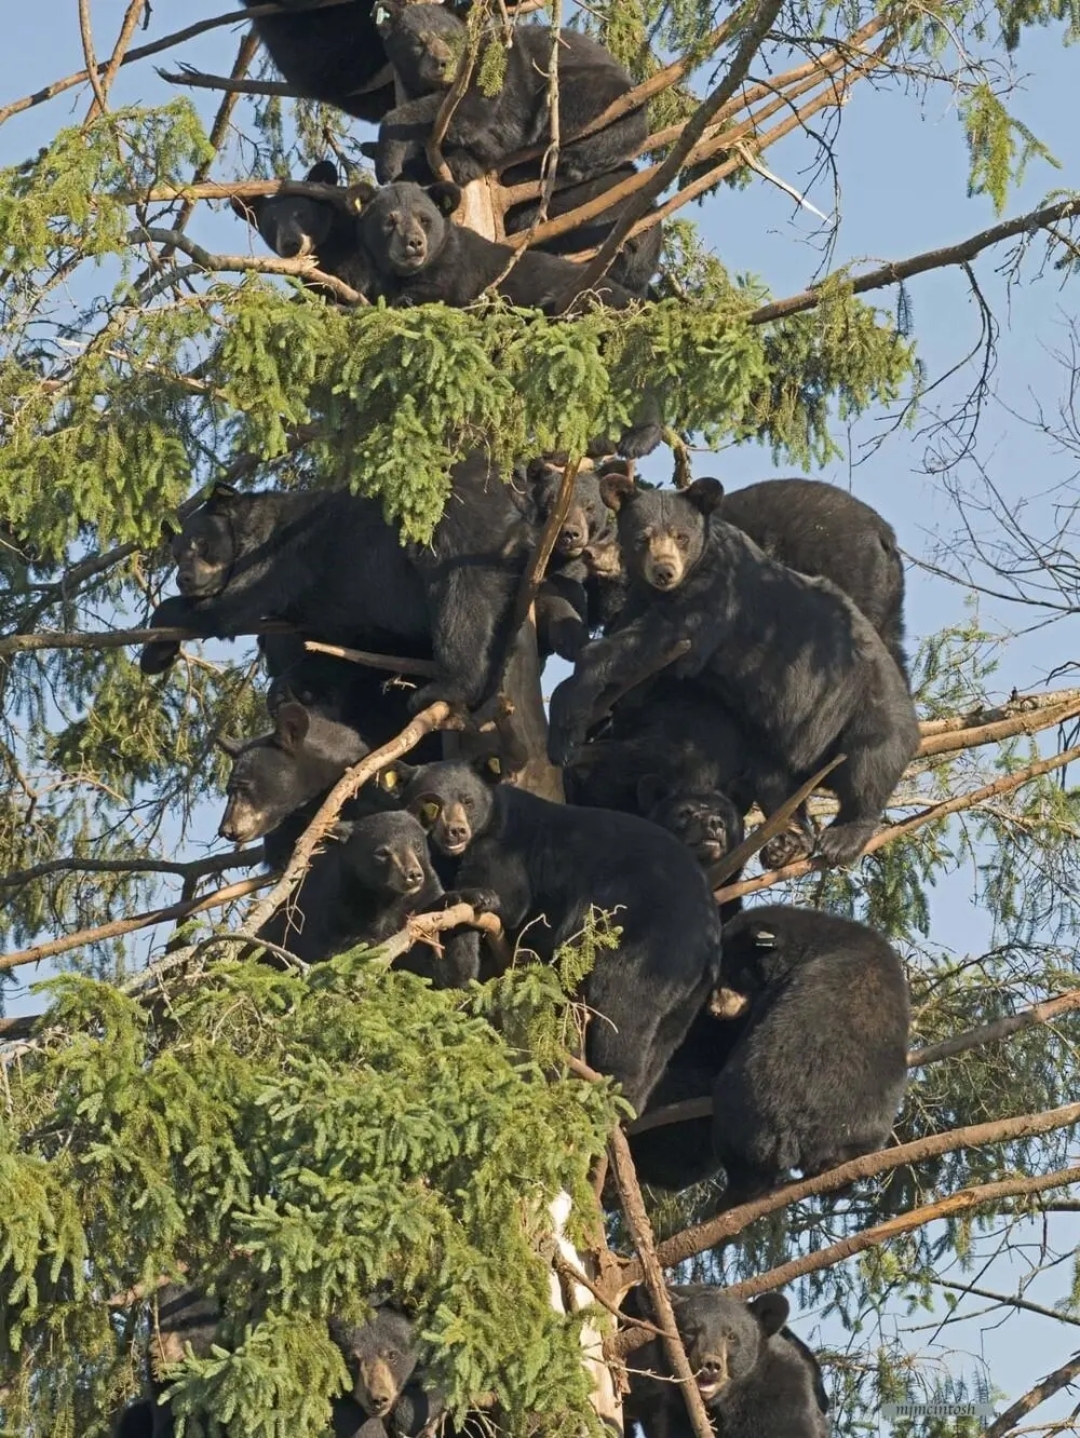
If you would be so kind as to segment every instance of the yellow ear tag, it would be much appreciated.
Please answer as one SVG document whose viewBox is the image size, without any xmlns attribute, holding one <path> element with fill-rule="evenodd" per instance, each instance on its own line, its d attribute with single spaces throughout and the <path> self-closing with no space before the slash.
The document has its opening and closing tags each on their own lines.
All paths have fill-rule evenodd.
<svg viewBox="0 0 1080 1438">
<path fill-rule="evenodd" d="M 502 771 L 501 767 L 501 763 L 498 757 L 493 755 L 488 758 L 487 763 L 489 771 L 497 776 L 501 776 Z"/>
<path fill-rule="evenodd" d="M 424 818 L 431 822 L 438 818 L 440 811 L 440 806 L 437 802 L 431 801 L 427 801 L 421 807 L 421 812 Z"/>
<path fill-rule="evenodd" d="M 393 770 L 385 770 L 381 776 L 381 785 L 386 790 L 394 790 L 398 785 L 398 774 Z"/>
</svg>

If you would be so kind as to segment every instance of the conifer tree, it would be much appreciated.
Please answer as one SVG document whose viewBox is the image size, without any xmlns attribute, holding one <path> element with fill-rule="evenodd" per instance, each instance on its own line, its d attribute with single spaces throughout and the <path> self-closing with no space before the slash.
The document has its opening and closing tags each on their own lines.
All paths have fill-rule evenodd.
<svg viewBox="0 0 1080 1438">
<path fill-rule="evenodd" d="M 1075 39 L 1076 14 L 1056 1 L 829 7 L 751 0 L 720 17 L 698 0 L 612 0 L 538 15 L 603 37 L 648 99 L 650 137 L 623 221 L 586 264 L 584 288 L 602 276 L 629 234 L 662 221 L 666 248 L 655 300 L 553 320 L 490 302 L 468 310 L 386 308 L 299 259 L 265 254 L 238 220 L 227 241 L 228 200 L 306 189 L 293 178 L 329 153 L 358 178 L 371 127 L 290 93 L 234 11 L 168 31 L 178 13 L 130 0 L 115 35 L 98 5 L 67 6 L 61 21 L 83 48 L 81 70 L 25 97 L 0 97 L 0 128 L 30 110 L 47 117 L 48 142 L 0 171 L 0 975 L 49 961 L 37 1015 L 0 1020 L 0 1431 L 15 1438 L 101 1436 L 140 1384 L 160 1284 L 193 1277 L 223 1305 L 222 1345 L 174 1370 L 173 1407 L 184 1433 L 316 1438 L 346 1377 L 327 1316 L 359 1321 L 386 1292 L 408 1304 L 452 1410 L 487 1409 L 501 1433 L 559 1438 L 600 1430 L 595 1332 L 614 1375 L 648 1334 L 615 1316 L 631 1284 L 667 1277 L 692 1270 L 746 1297 L 780 1286 L 842 1322 L 851 1345 L 823 1355 L 838 1434 L 876 1432 L 876 1408 L 923 1381 L 902 1350 L 861 1325 L 890 1302 L 930 1306 L 944 1257 L 971 1254 L 986 1232 L 1067 1203 L 1077 1179 L 1071 1065 L 1075 1049 L 1078 799 L 1062 778 L 1074 758 L 1080 690 L 1060 687 L 997 704 L 976 623 L 926 637 L 914 667 L 924 744 L 859 867 L 822 874 L 806 862 L 715 886 L 723 897 L 761 892 L 859 917 L 892 937 L 908 960 L 915 1018 L 910 1089 L 893 1148 L 716 1216 L 715 1188 L 639 1198 L 619 1128 L 633 1117 L 615 1089 L 571 1058 L 583 1016 L 566 997 L 615 933 L 601 915 L 551 970 L 522 960 L 497 982 L 442 992 L 392 967 L 399 945 L 278 971 L 251 961 L 246 947 L 272 902 L 284 902 L 346 794 L 393 754 L 363 761 L 316 819 L 282 878 L 263 874 L 260 849 L 206 851 L 227 767 L 214 741 L 266 729 L 254 635 L 226 646 L 191 642 L 168 677 L 148 681 L 135 663 L 141 627 L 170 584 L 160 535 L 220 479 L 248 488 L 349 488 L 378 498 L 408 540 L 427 542 L 447 500 L 450 466 L 480 446 L 502 470 L 550 450 L 581 460 L 592 438 L 630 424 L 643 391 L 657 396 L 677 482 L 685 480 L 688 445 L 760 444 L 783 466 L 807 471 L 838 455 L 848 419 L 918 402 L 925 380 L 906 285 L 922 272 L 953 265 L 960 286 L 986 250 L 1022 238 L 1030 269 L 1074 266 L 1076 198 L 1056 193 L 1033 213 L 1009 213 L 1016 177 L 1046 149 L 1012 114 L 999 67 L 1035 25 Z M 737 212 L 741 186 L 773 182 L 786 137 L 815 121 L 827 146 L 846 99 L 947 83 L 970 150 L 969 190 L 990 196 L 1001 218 L 991 230 L 871 269 L 810 274 L 802 292 L 776 297 L 759 277 L 732 274 L 701 241 L 691 203 Z M 996 937 L 992 952 L 958 959 L 934 941 L 935 885 L 963 859 L 975 866 Z M 1001 1438 L 1077 1370 L 1075 1361 L 1015 1403 L 984 1435 Z M 469 214 L 498 235 L 505 189 L 491 176 L 474 189 Z M 493 86 L 504 56 L 473 23 L 470 61 Z M 597 1167 L 608 1153 L 621 1203 L 604 1217 L 596 1197 Z M 219 57 L 211 74 L 188 63 L 196 40 Z M 542 216 L 527 244 L 573 227 Z M 1061 1291 L 1061 1316 L 1076 1323 L 1076 1282 Z M 423 723 L 449 726 L 454 716 L 435 705 Z M 930 1424 L 911 1433 L 979 1432 Z"/>
</svg>

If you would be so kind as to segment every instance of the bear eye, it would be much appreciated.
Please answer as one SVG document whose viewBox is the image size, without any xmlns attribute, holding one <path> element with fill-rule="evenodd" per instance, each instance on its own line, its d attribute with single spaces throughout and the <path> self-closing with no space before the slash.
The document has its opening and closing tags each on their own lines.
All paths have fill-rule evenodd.
<svg viewBox="0 0 1080 1438">
<path fill-rule="evenodd" d="M 384 863 L 390 859 L 390 850 L 386 846 L 382 846 L 375 851 L 374 856 L 377 861 Z"/>
<path fill-rule="evenodd" d="M 685 551 L 689 546 L 689 535 L 685 533 L 678 533 L 675 537 L 676 543 L 678 548 Z"/>
<path fill-rule="evenodd" d="M 463 797 L 462 801 L 462 806 L 467 810 L 471 810 L 474 806 L 474 801 L 472 797 Z"/>
<path fill-rule="evenodd" d="M 392 1363 L 395 1362 L 400 1357 L 396 1350 L 391 1349 L 385 1351 L 383 1356 L 386 1362 Z"/>
</svg>

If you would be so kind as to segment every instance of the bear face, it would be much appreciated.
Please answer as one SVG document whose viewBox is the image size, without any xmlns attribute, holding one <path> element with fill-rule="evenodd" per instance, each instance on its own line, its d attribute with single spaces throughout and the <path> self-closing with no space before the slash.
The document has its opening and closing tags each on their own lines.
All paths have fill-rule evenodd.
<svg viewBox="0 0 1080 1438">
<path fill-rule="evenodd" d="M 620 472 L 602 476 L 600 488 L 605 504 L 618 514 L 618 535 L 624 563 L 630 576 L 663 593 L 670 593 L 679 587 L 693 570 L 704 552 L 709 516 L 723 499 L 723 490 L 718 481 L 707 479 L 696 480 L 686 491 L 635 491 L 632 479 Z"/>
<path fill-rule="evenodd" d="M 468 48 L 467 26 L 442 5 L 428 4 L 399 4 L 392 0 L 380 0 L 373 12 L 375 25 L 397 75 L 410 95 L 419 96 L 450 89 L 461 61 Z"/>
<path fill-rule="evenodd" d="M 418 893 L 432 877 L 424 829 L 409 812 L 393 811 L 373 814 L 353 821 L 340 821 L 335 827 L 336 837 L 343 841 L 342 858 L 343 880 L 374 895 L 388 897 L 407 897 Z"/>
<path fill-rule="evenodd" d="M 460 187 L 448 182 L 441 182 L 425 188 L 411 183 L 390 184 L 377 191 L 363 190 L 364 204 L 359 223 L 361 235 L 379 274 L 388 273 L 403 278 L 414 276 L 432 265 L 445 247 L 450 231 L 447 219 L 459 206 L 461 195 Z"/>
<path fill-rule="evenodd" d="M 605 503 L 601 493 L 600 478 L 594 469 L 582 469 L 576 474 L 570 506 L 556 537 L 555 552 L 562 559 L 571 560 L 580 558 L 593 547 L 607 547 L 615 541 L 616 535 L 612 512 Z M 537 522 L 546 523 L 557 504 L 563 477 L 562 469 L 544 460 L 532 462 L 529 468 L 528 478 L 532 487 L 531 502 Z"/>
<path fill-rule="evenodd" d="M 354 1398 L 368 1416 L 378 1418 L 388 1416 L 417 1365 L 418 1357 L 411 1325 L 403 1315 L 387 1307 L 376 1308 L 373 1319 L 364 1325 L 350 1327 L 335 1319 L 330 1320 L 331 1337 L 341 1350 L 354 1384 Z"/>
<path fill-rule="evenodd" d="M 330 787 L 349 765 L 363 758 L 368 748 L 353 729 L 312 713 L 296 702 L 287 701 L 277 705 L 272 732 L 242 744 L 223 738 L 218 743 L 234 761 L 226 787 L 227 805 L 218 830 L 220 836 L 236 844 L 246 843 L 272 832 L 290 815 Z"/>
<path fill-rule="evenodd" d="M 172 538 L 170 548 L 177 567 L 177 587 L 181 595 L 188 600 L 200 600 L 218 596 L 226 588 L 236 557 L 236 545 L 233 518 L 235 493 L 229 486 L 217 486 L 204 505 L 186 519 L 180 532 Z"/>
<path fill-rule="evenodd" d="M 492 791 L 499 778 L 499 763 L 491 756 L 486 756 L 473 766 L 455 761 L 437 763 L 414 769 L 404 765 L 394 765 L 393 788 L 402 786 L 401 803 L 416 818 L 426 831 L 430 842 L 442 853 L 458 859 L 489 826 L 494 808 Z"/>
<path fill-rule="evenodd" d="M 283 258 L 292 258 L 317 254 L 342 218 L 342 208 L 331 201 L 298 194 L 280 194 L 244 200 L 234 199 L 233 208 L 243 219 L 252 216 L 262 238 L 273 251 Z M 330 161 L 320 161 L 311 168 L 305 178 L 306 182 L 338 186 L 340 181 L 336 165 Z"/>
<path fill-rule="evenodd" d="M 681 790 L 671 793 L 657 776 L 647 775 L 638 784 L 638 794 L 641 811 L 649 820 L 672 833 L 689 848 L 703 868 L 709 868 L 742 843 L 745 833 L 742 817 L 732 801 L 719 791 L 689 792 Z"/>
<path fill-rule="evenodd" d="M 717 1405 L 732 1387 L 746 1382 L 758 1368 L 767 1339 L 782 1328 L 788 1317 L 789 1305 L 781 1294 L 768 1294 L 749 1303 L 726 1297 L 715 1289 L 692 1285 L 671 1290 L 677 1329 L 683 1339 L 690 1365 L 696 1376 L 699 1393 L 707 1408 Z"/>
</svg>

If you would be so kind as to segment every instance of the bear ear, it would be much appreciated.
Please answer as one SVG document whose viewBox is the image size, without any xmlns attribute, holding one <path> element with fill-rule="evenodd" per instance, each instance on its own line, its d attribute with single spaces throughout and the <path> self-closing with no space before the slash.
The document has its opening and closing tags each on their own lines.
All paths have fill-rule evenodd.
<svg viewBox="0 0 1080 1438">
<path fill-rule="evenodd" d="M 346 843 L 353 835 L 355 828 L 354 821 L 338 819 L 327 832 L 327 836 L 330 840 L 340 843 Z"/>
<path fill-rule="evenodd" d="M 637 800 L 640 811 L 644 814 L 651 812 L 668 794 L 668 786 L 661 776 L 654 773 L 643 775 L 636 786 Z"/>
<path fill-rule="evenodd" d="M 358 181 L 349 186 L 346 195 L 346 208 L 359 215 L 379 191 L 376 186 L 367 181 Z"/>
<path fill-rule="evenodd" d="M 723 485 L 715 478 L 702 478 L 695 481 L 681 493 L 703 515 L 708 516 L 719 506 L 724 496 Z"/>
<path fill-rule="evenodd" d="M 781 1329 L 786 1322 L 790 1311 L 789 1303 L 782 1294 L 775 1292 L 766 1294 L 749 1302 L 748 1307 L 762 1329 L 765 1336 L 770 1337 Z"/>
<path fill-rule="evenodd" d="M 235 501 L 239 498 L 239 491 L 230 483 L 223 481 L 215 483 L 205 501 L 206 507 L 219 512 L 224 512 L 234 505 Z"/>
<path fill-rule="evenodd" d="M 619 471 L 601 474 L 599 484 L 601 497 L 606 507 L 618 513 L 625 501 L 633 495 L 635 488 L 634 479 L 629 475 Z"/>
<path fill-rule="evenodd" d="M 451 216 L 459 207 L 462 196 L 461 188 L 452 182 L 441 181 L 427 187 L 427 194 L 440 212 L 447 216 Z"/>
<path fill-rule="evenodd" d="M 490 754 L 479 757 L 473 761 L 473 767 L 476 773 L 489 784 L 496 785 L 501 782 L 504 775 L 504 769 L 503 762 L 497 754 Z"/>
<path fill-rule="evenodd" d="M 216 735 L 214 739 L 214 745 L 232 759 L 236 759 L 246 746 L 246 741 L 222 735 Z"/>
<path fill-rule="evenodd" d="M 275 725 L 274 738 L 276 745 L 287 753 L 292 753 L 302 744 L 309 730 L 310 722 L 307 710 L 301 705 L 293 701 L 288 701 L 279 706 L 275 716 Z"/>
<path fill-rule="evenodd" d="M 321 160 L 311 167 L 306 177 L 306 182 L 338 186 L 340 182 L 339 172 L 335 163 L 330 160 Z"/>
<path fill-rule="evenodd" d="M 257 227 L 261 210 L 269 196 L 258 196 L 242 197 L 233 195 L 230 199 L 230 207 L 236 216 L 253 227 Z"/>
<path fill-rule="evenodd" d="M 400 761 L 395 761 L 380 771 L 375 781 L 378 788 L 383 792 L 395 795 L 400 794 L 408 785 L 419 770 L 419 766 L 412 766 Z"/>
</svg>

